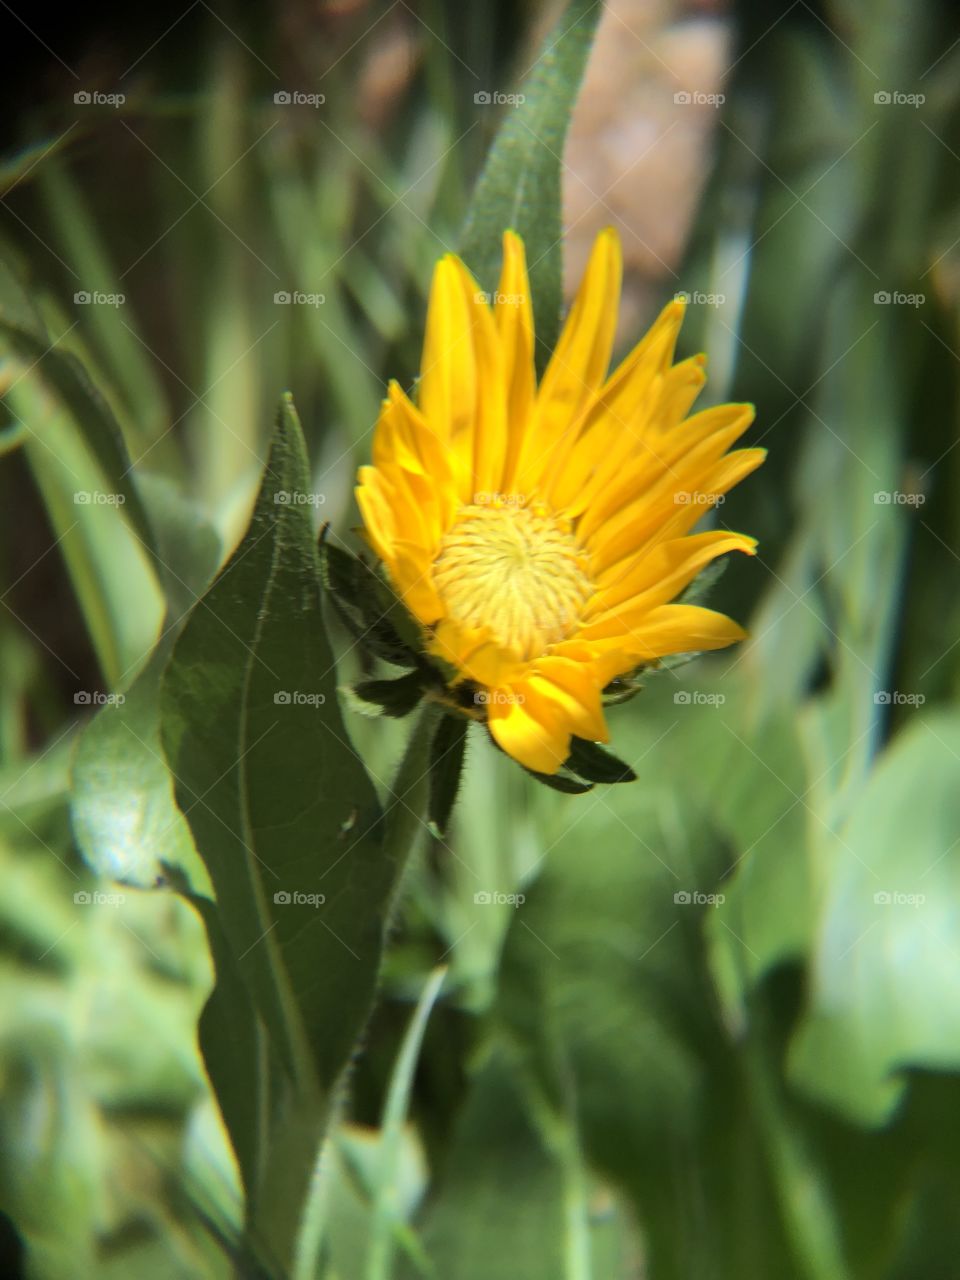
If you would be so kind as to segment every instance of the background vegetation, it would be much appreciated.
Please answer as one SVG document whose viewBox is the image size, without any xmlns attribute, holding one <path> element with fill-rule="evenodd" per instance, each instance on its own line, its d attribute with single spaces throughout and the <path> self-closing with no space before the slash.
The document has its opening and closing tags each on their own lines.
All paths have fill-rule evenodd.
<svg viewBox="0 0 960 1280">
<path fill-rule="evenodd" d="M 203 876 L 160 749 L 160 673 L 180 633 L 168 754 L 226 637 L 232 602 L 222 592 L 182 620 L 247 527 L 281 391 L 293 391 L 308 444 L 313 516 L 354 547 L 351 489 L 388 376 L 414 379 L 432 262 L 458 243 L 472 185 L 498 121 L 515 109 L 474 95 L 515 92 L 535 57 L 540 7 L 396 3 L 219 7 L 201 4 L 109 20 L 83 10 L 72 28 L 13 14 L 0 177 L 0 492 L 5 534 L 0 555 L 0 1200 L 8 1274 L 56 1277 L 271 1275 L 529 1280 L 641 1277 L 954 1280 L 960 1256 L 960 631 L 957 474 L 960 253 L 960 26 L 945 4 L 854 0 L 652 9 L 655 27 L 717 22 L 730 40 L 722 92 L 690 183 L 703 186 L 682 258 L 646 280 L 625 345 L 678 288 L 694 295 L 682 346 L 711 353 L 710 400 L 752 399 L 769 462 L 718 511 L 721 522 L 761 536 L 759 560 L 730 565 L 711 602 L 750 623 L 752 641 L 735 652 L 651 675 L 641 696 L 610 714 L 616 747 L 640 780 L 567 798 L 542 789 L 474 735 L 454 823 L 445 837 L 420 840 L 390 936 L 377 1008 L 353 1052 L 366 1011 L 353 960 L 327 938 L 323 972 L 351 1009 L 318 1041 L 327 1092 L 302 1127 L 334 1117 L 296 1261 L 277 1262 L 269 1224 L 243 1239 L 241 1185 L 197 1045 L 196 1025 L 214 980 L 202 913 L 164 883 L 176 864 L 199 894 Z M 374 785 L 340 762 L 336 789 L 387 811 L 409 724 L 366 720 L 346 705 L 343 719 Z M 230 690 L 205 710 L 210 750 L 180 759 L 177 799 L 193 795 L 215 839 L 232 823 L 215 756 L 235 744 Z M 259 797 L 313 767 L 322 752 L 298 718 Z M 707 92 L 654 42 L 665 94 Z M 616 4 L 602 20 L 649 52 L 652 35 Z M 342 685 L 360 669 L 351 640 L 328 618 Z M 218 1039 L 245 1106 L 237 1019 Z M 323 94 L 323 105 L 275 102 L 275 93 Z M 591 207 L 602 226 L 614 197 L 601 189 Z M 386 901 L 395 885 L 363 881 Z"/>
</svg>

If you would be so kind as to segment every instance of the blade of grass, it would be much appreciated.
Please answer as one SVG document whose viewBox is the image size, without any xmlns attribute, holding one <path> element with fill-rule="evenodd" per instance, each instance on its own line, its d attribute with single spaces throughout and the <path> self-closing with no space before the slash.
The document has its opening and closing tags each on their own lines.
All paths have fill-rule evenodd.
<svg viewBox="0 0 960 1280">
<path fill-rule="evenodd" d="M 429 1017 L 447 973 L 446 967 L 439 967 L 432 972 L 426 983 L 404 1038 L 391 1079 L 381 1121 L 381 1152 L 378 1183 L 373 1208 L 373 1221 L 366 1270 L 366 1280 L 390 1280 L 395 1233 L 403 1223 L 397 1210 L 396 1181 L 401 1146 L 402 1130 L 408 1113 L 414 1075 Z"/>
</svg>

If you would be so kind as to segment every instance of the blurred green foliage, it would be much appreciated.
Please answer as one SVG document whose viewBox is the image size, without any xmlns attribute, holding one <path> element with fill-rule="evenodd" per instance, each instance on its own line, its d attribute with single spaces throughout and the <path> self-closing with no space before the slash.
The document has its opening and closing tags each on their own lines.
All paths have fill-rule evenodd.
<svg viewBox="0 0 960 1280">
<path fill-rule="evenodd" d="M 406 871 L 384 961 L 380 1001 L 346 1072 L 341 1044 L 312 1108 L 335 1121 L 310 1184 L 307 1218 L 290 1274 L 342 1280 L 432 1276 L 439 1280 L 742 1280 L 953 1280 L 960 1256 L 960 788 L 957 429 L 960 293 L 960 27 L 945 5 L 839 0 L 769 7 L 744 0 L 732 12 L 736 46 L 704 195 L 676 287 L 724 296 L 720 307 L 692 307 L 682 346 L 714 355 L 710 397 L 754 400 L 768 464 L 720 509 L 721 522 L 761 536 L 759 561 L 731 564 L 711 599 L 751 623 L 752 641 L 732 654 L 652 674 L 639 698 L 610 713 L 616 748 L 639 780 L 574 798 L 545 792 L 472 732 L 461 795 L 445 838 L 424 841 Z M 258 1261 L 243 1242 L 242 1184 L 199 1052 L 196 1027 L 214 980 L 203 920 L 164 880 L 205 892 L 204 871 L 175 800 L 205 796 L 210 829 L 235 838 L 238 800 L 214 753 L 199 752 L 174 789 L 160 741 L 161 672 L 176 642 L 181 693 L 207 680 L 223 701 L 209 741 L 237 710 L 217 673 L 237 639 L 237 603 L 224 589 L 183 621 L 248 526 L 281 391 L 297 396 L 318 505 L 283 526 L 304 557 L 309 515 L 331 521 L 339 545 L 355 545 L 350 491 L 387 377 L 414 378 L 431 265 L 457 238 L 495 117 L 473 94 L 511 86 L 531 60 L 530 12 L 432 3 L 329 12 L 314 30 L 296 5 L 217 16 L 205 5 L 126 80 L 123 106 L 72 106 L 76 75 L 23 120 L 19 146 L 1 159 L 0 486 L 6 533 L 0 555 L 0 1080 L 0 1205 L 25 1248 L 24 1274 L 40 1277 L 269 1274 L 269 1229 Z M 346 727 L 368 769 L 399 846 L 426 762 L 403 754 L 408 723 L 365 719 L 344 707 Z M 259 1024 L 223 1026 L 215 1001 L 204 1015 L 239 1107 L 263 1116 L 277 1100 L 247 1094 L 239 1063 Z M 317 755 L 304 734 L 266 764 L 251 848 L 270 838 L 272 787 L 314 776 Z M 287 966 L 348 963 L 327 937 L 275 940 Z M 361 671 L 352 639 L 329 617 L 341 684 Z M 269 586 L 275 566 L 248 533 L 247 576 Z M 284 1130 L 309 1177 L 310 1118 Z M 273 102 L 282 87 L 325 94 L 323 109 Z M 334 690 L 327 660 L 304 644 L 300 667 Z M 370 70 L 391 35 L 405 73 Z M 118 307 L 70 301 L 81 292 L 125 296 Z M 262 893 L 254 866 L 239 895 Z"/>
</svg>

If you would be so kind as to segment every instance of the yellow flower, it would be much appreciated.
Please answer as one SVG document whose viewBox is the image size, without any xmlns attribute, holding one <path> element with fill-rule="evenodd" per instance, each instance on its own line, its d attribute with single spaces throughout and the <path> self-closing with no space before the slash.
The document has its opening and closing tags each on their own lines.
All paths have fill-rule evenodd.
<svg viewBox="0 0 960 1280">
<path fill-rule="evenodd" d="M 705 608 L 672 602 L 712 559 L 734 549 L 753 554 L 755 539 L 723 529 L 689 534 L 706 509 L 763 461 L 764 449 L 728 450 L 754 419 L 751 405 L 722 405 L 687 416 L 705 378 L 703 356 L 672 363 L 684 304 L 671 302 L 633 352 L 607 377 L 619 301 L 621 256 L 618 238 L 611 228 L 598 235 L 580 290 L 539 386 L 534 373 L 534 331 L 523 242 L 510 231 L 504 236 L 502 274 L 492 300 L 454 255 L 440 259 L 432 281 L 417 405 L 391 382 L 376 428 L 372 466 L 360 468 L 357 494 L 368 537 L 396 592 L 423 629 L 425 649 L 453 668 L 453 682 L 472 681 L 495 742 L 530 770 L 553 775 L 569 756 L 571 737 L 608 741 L 601 693 L 610 680 L 669 654 L 723 648 L 746 634 L 730 618 Z"/>
</svg>

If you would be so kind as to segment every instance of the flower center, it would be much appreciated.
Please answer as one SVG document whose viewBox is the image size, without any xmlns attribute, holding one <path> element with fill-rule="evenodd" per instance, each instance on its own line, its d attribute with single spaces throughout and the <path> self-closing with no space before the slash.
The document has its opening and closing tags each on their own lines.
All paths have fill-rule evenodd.
<svg viewBox="0 0 960 1280">
<path fill-rule="evenodd" d="M 463 507 L 441 544 L 433 570 L 434 582 L 452 620 L 473 627 L 489 627 L 495 640 L 527 661 L 541 654 L 549 645 L 569 637 L 593 588 L 586 571 L 588 560 L 569 528 L 538 504 L 530 507 L 510 505 L 468 505 Z"/>
</svg>

